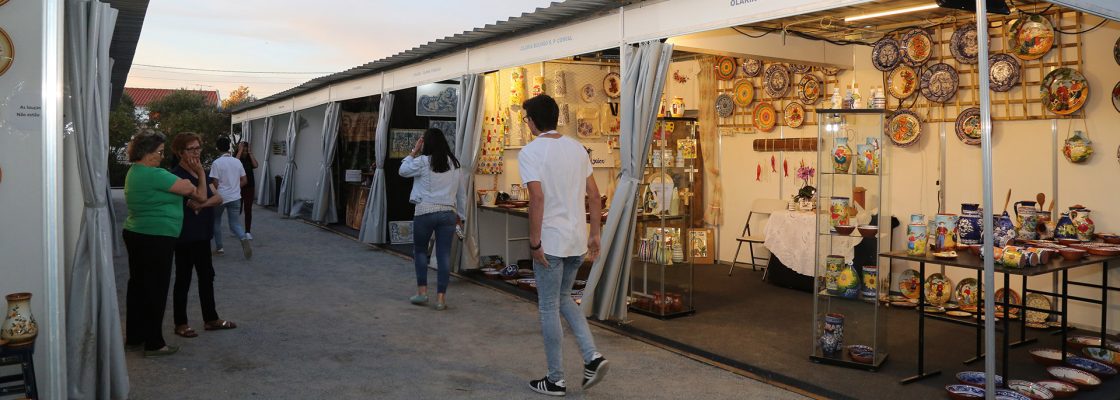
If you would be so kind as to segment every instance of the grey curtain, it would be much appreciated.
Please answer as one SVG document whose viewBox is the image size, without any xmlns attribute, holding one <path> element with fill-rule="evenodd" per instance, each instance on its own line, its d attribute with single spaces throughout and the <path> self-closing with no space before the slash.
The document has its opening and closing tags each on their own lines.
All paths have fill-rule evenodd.
<svg viewBox="0 0 1120 400">
<path fill-rule="evenodd" d="M 484 106 L 484 76 L 480 74 L 464 75 L 460 84 L 460 93 L 457 116 L 458 125 L 455 153 L 461 165 L 462 179 L 457 196 L 457 207 L 459 214 L 464 217 L 464 240 L 457 243 L 456 250 L 459 263 L 452 263 L 452 271 L 478 268 L 479 253 L 478 240 L 478 227 L 475 221 L 477 210 L 475 206 L 474 173 L 480 145 L 481 126 L 483 122 Z"/>
<path fill-rule="evenodd" d="M 635 234 L 635 200 L 649 146 L 672 51 L 673 46 L 656 41 L 642 42 L 638 47 L 626 46 L 621 50 L 627 52 L 622 70 L 621 125 L 622 136 L 620 142 L 621 169 L 617 187 L 612 197 L 607 221 L 602 231 L 601 244 L 602 253 L 593 265 L 583 297 L 582 308 L 586 315 L 592 315 L 601 320 L 611 319 L 624 320 L 627 314 L 626 301 L 630 274 L 632 245 Z"/>
<path fill-rule="evenodd" d="M 242 129 L 241 130 L 241 140 L 251 144 L 252 142 L 251 130 L 251 126 L 250 121 L 245 121 L 240 124 Z"/>
<path fill-rule="evenodd" d="M 322 147 L 323 157 L 320 168 L 320 174 L 317 184 L 317 191 L 311 219 L 316 222 L 334 223 L 338 222 L 335 195 L 335 191 L 332 170 L 332 166 L 337 146 L 337 139 L 340 116 L 340 103 L 332 102 L 326 107 L 322 136 Z"/>
<path fill-rule="evenodd" d="M 387 207 L 386 184 L 384 166 L 387 156 L 387 142 L 394 97 L 393 93 L 383 93 L 381 98 L 378 112 L 379 116 L 375 136 L 375 153 L 376 165 L 373 182 L 368 197 L 358 238 L 365 243 L 382 244 L 387 243 Z"/>
<path fill-rule="evenodd" d="M 264 153 L 260 156 L 261 164 L 261 172 L 257 184 L 256 205 L 267 206 L 273 204 L 274 199 L 272 197 L 273 187 L 272 189 L 273 181 L 270 171 L 271 146 L 274 126 L 274 122 L 273 117 L 266 117 L 265 122 L 264 135 Z"/>
<path fill-rule="evenodd" d="M 74 130 L 73 140 L 78 162 L 78 172 L 84 203 L 77 247 L 66 277 L 66 311 L 67 393 L 55 395 L 72 399 L 126 399 L 129 393 L 129 383 L 125 361 L 112 255 L 114 230 L 110 217 L 108 182 L 108 119 L 110 104 L 110 80 L 112 61 L 109 57 L 109 49 L 118 12 L 102 2 L 85 0 L 70 0 L 66 2 L 65 71 L 65 117 Z"/>
<path fill-rule="evenodd" d="M 297 137 L 299 129 L 299 116 L 294 110 L 290 115 L 287 131 L 286 142 L 287 140 L 287 157 L 282 179 L 277 207 L 278 213 L 283 217 L 290 217 L 293 211 L 292 202 L 294 182 L 293 181 L 296 167 L 295 158 Z"/>
</svg>

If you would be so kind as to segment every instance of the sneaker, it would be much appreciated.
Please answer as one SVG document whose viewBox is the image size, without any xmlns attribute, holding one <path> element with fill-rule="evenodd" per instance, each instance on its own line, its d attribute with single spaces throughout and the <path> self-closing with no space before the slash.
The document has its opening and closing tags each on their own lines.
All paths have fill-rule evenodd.
<svg viewBox="0 0 1120 400">
<path fill-rule="evenodd" d="M 529 382 L 530 388 L 537 393 L 553 396 L 566 396 L 566 390 L 563 379 L 559 382 L 553 383 L 546 376 L 538 380 L 533 380 Z"/>
<path fill-rule="evenodd" d="M 447 309 L 447 305 L 444 303 L 437 303 L 434 308 L 437 311 L 443 311 Z"/>
<path fill-rule="evenodd" d="M 215 254 L 220 256 L 225 254 L 224 248 L 218 248 L 215 252 Z"/>
<path fill-rule="evenodd" d="M 252 249 L 250 239 L 243 239 L 241 240 L 241 244 L 243 251 L 243 252 L 245 259 L 250 259 L 252 256 Z"/>
<path fill-rule="evenodd" d="M 253 236 L 248 232 L 246 232 L 246 239 L 249 240 L 253 240 Z"/>
<path fill-rule="evenodd" d="M 596 355 L 598 356 L 589 363 L 584 366 L 584 378 L 583 380 L 582 389 L 586 390 L 599 383 L 602 381 L 609 369 L 609 362 L 601 355 Z"/>
<path fill-rule="evenodd" d="M 414 305 L 425 305 L 428 301 L 428 297 L 425 295 L 415 295 L 409 298 L 410 302 L 410 303 Z"/>
</svg>

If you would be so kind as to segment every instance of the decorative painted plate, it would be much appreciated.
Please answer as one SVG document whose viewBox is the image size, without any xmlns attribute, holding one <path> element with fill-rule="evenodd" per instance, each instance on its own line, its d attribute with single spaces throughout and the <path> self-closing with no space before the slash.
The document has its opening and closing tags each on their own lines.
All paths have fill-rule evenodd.
<svg viewBox="0 0 1120 400">
<path fill-rule="evenodd" d="M 984 371 L 963 371 L 956 374 L 956 377 L 959 382 L 963 384 L 981 387 L 985 386 L 986 382 L 986 375 Z M 1003 386 L 1004 382 L 1003 376 L 995 375 L 994 378 L 996 386 Z"/>
<path fill-rule="evenodd" d="M 893 306 L 901 307 L 906 308 L 916 308 L 917 304 L 913 302 L 907 301 L 896 301 L 889 303 Z"/>
<path fill-rule="evenodd" d="M 958 73 L 953 67 L 945 63 L 938 63 L 924 69 L 921 75 L 920 84 L 920 91 L 923 97 L 924 97 L 932 102 L 943 103 L 949 100 L 956 94 L 959 83 Z"/>
<path fill-rule="evenodd" d="M 745 58 L 741 67 L 741 68 L 745 75 L 749 77 L 755 77 L 759 76 L 763 69 L 763 64 L 761 60 L 750 58 Z"/>
<path fill-rule="evenodd" d="M 799 102 L 794 101 L 788 103 L 783 110 L 783 118 L 786 125 L 791 128 L 798 128 L 804 123 L 805 113 L 804 107 Z"/>
<path fill-rule="evenodd" d="M 884 37 L 875 43 L 872 50 L 872 62 L 875 68 L 884 72 L 889 72 L 899 65 L 901 58 L 901 47 L 897 41 L 889 37 Z"/>
<path fill-rule="evenodd" d="M 974 278 L 963 278 L 956 286 L 954 291 L 957 303 L 961 305 L 963 310 L 967 306 L 976 306 L 980 298 L 980 294 L 981 290 L 978 285 L 978 281 Z"/>
<path fill-rule="evenodd" d="M 1120 39 L 1119 37 L 1114 45 L 1113 52 L 1115 62 L 1119 65 L 1120 65 Z"/>
<path fill-rule="evenodd" d="M 730 80 L 734 77 L 736 66 L 734 58 L 730 57 L 720 57 L 717 61 L 715 66 L 717 79 L 722 80 Z"/>
<path fill-rule="evenodd" d="M 756 129 L 763 132 L 769 132 L 773 130 L 776 124 L 776 111 L 772 104 L 768 102 L 761 102 L 755 106 L 753 113 L 753 123 Z"/>
<path fill-rule="evenodd" d="M 1114 367 L 1120 365 L 1120 353 L 1110 349 L 1101 347 L 1086 347 L 1082 349 L 1082 353 L 1087 356 L 1087 357 Z"/>
<path fill-rule="evenodd" d="M 951 281 L 944 275 L 940 273 L 935 273 L 927 277 L 925 290 L 926 298 L 926 302 L 933 306 L 938 307 L 948 302 L 951 298 L 953 286 Z"/>
<path fill-rule="evenodd" d="M 820 67 L 820 69 L 824 75 L 829 76 L 834 76 L 838 75 L 841 70 L 840 68 L 834 67 Z M 1118 60 L 1120 60 L 1120 56 L 1117 56 Z M 1118 45 L 1120 45 L 1120 41 L 1118 41 Z M 1120 63 L 1120 61 L 1117 62 Z"/>
<path fill-rule="evenodd" d="M 1008 389 L 997 389 L 994 398 L 998 400 L 1033 400 L 1032 398 L 1026 395 L 1014 390 Z"/>
<path fill-rule="evenodd" d="M 974 386 L 962 384 L 954 384 L 952 385 L 946 385 L 945 390 L 951 395 L 949 396 L 955 399 L 965 399 L 972 398 L 981 399 L 985 398 L 985 389 Z"/>
<path fill-rule="evenodd" d="M 1051 112 L 1061 115 L 1067 115 L 1075 112 L 1081 108 L 1085 103 L 1089 94 L 1089 86 L 1084 76 L 1079 72 L 1070 68 L 1063 68 L 1054 69 L 1043 78 L 1040 89 L 1042 104 Z"/>
<path fill-rule="evenodd" d="M 736 81 L 733 89 L 734 103 L 741 107 L 746 107 L 753 101 L 754 95 L 754 89 L 752 84 L 749 79 L 740 79 Z"/>
<path fill-rule="evenodd" d="M 1051 301 L 1045 296 L 1035 293 L 1027 293 L 1025 300 L 1025 305 L 1029 307 L 1043 309 L 1051 309 Z M 1038 311 L 1030 311 L 1028 310 L 1025 315 L 1026 322 L 1031 323 L 1044 323 L 1050 314 Z"/>
<path fill-rule="evenodd" d="M 809 73 L 812 69 L 812 65 L 802 64 L 789 64 L 789 68 L 793 73 L 804 74 Z"/>
<path fill-rule="evenodd" d="M 995 294 L 995 302 L 1003 302 L 1004 296 L 1004 290 L 1008 290 L 1010 293 L 1010 300 L 1007 302 L 1013 305 L 1017 305 L 1022 304 L 1020 295 L 1013 289 L 999 288 Z M 1019 314 L 1021 308 L 1011 307 L 1010 314 L 1013 317 Z M 997 314 L 1002 314 L 1004 311 L 1004 307 L 1000 305 L 996 305 L 995 309 Z"/>
<path fill-rule="evenodd" d="M 1103 378 L 1114 376 L 1119 372 L 1116 369 L 1104 363 L 1084 357 L 1073 356 L 1066 358 L 1066 364 Z"/>
<path fill-rule="evenodd" d="M 1045 16 L 1037 15 L 1030 15 L 1016 20 L 1010 24 L 1008 39 L 1008 51 L 1020 59 L 1025 60 L 1032 60 L 1040 58 L 1050 51 L 1055 41 L 1055 34 L 1051 23 Z"/>
<path fill-rule="evenodd" d="M 900 44 L 901 44 L 902 62 L 912 67 L 920 66 L 931 58 L 933 46 L 933 42 L 928 32 L 922 29 L 914 29 L 903 34 Z"/>
<path fill-rule="evenodd" d="M 783 97 L 789 92 L 791 77 L 789 70 L 782 64 L 772 64 L 766 67 L 764 81 L 765 79 L 765 88 L 767 95 L 774 99 L 778 99 Z"/>
<path fill-rule="evenodd" d="M 959 317 L 963 318 L 972 316 L 972 313 L 964 311 L 954 310 L 946 312 L 947 315 L 955 317 Z"/>
<path fill-rule="evenodd" d="M 1009 90 L 1019 81 L 1020 73 L 1020 64 L 1018 60 L 1010 55 L 1001 53 L 992 55 L 989 58 L 990 86 L 991 90 L 998 92 L 1005 92 Z"/>
<path fill-rule="evenodd" d="M 1078 390 L 1077 386 L 1071 384 L 1063 381 L 1055 380 L 1041 380 L 1036 382 L 1038 384 L 1046 388 L 1059 397 L 1069 397 L 1074 395 Z"/>
<path fill-rule="evenodd" d="M 595 95 L 595 90 L 593 85 L 589 83 L 582 86 L 580 90 L 580 95 L 581 99 L 585 102 L 591 102 Z"/>
<path fill-rule="evenodd" d="M 917 142 L 921 134 L 921 120 L 918 115 L 909 110 L 898 110 L 891 114 L 886 123 L 886 132 L 890 137 L 891 141 L 900 147 L 907 147 L 912 145 Z"/>
<path fill-rule="evenodd" d="M 801 79 L 798 86 L 797 95 L 802 102 L 808 105 L 813 105 L 820 99 L 823 83 L 821 79 L 811 74 L 806 74 Z"/>
<path fill-rule="evenodd" d="M 960 64 L 976 64 L 978 61 L 978 55 L 979 51 L 976 25 L 969 24 L 956 30 L 951 37 L 949 47 L 952 55 Z"/>
<path fill-rule="evenodd" d="M 621 93 L 621 84 L 620 75 L 615 72 L 610 72 L 604 77 L 603 84 L 604 88 L 603 89 L 604 93 L 610 98 L 614 99 L 619 97 Z"/>
<path fill-rule="evenodd" d="M 11 66 L 14 60 L 14 45 L 12 40 L 4 30 L 0 27 L 0 76 L 2 76 Z"/>
<path fill-rule="evenodd" d="M 715 103 L 715 108 L 719 116 L 723 118 L 727 118 L 733 115 L 735 107 L 735 102 L 730 95 L 725 93 L 717 96 Z"/>
<path fill-rule="evenodd" d="M 898 286 L 901 293 L 909 299 L 918 299 L 920 292 L 920 282 L 918 272 L 912 269 L 906 269 L 901 273 Z"/>
<path fill-rule="evenodd" d="M 905 99 L 910 97 L 919 88 L 919 77 L 913 68 L 905 65 L 900 65 L 888 75 L 888 90 L 891 95 L 899 99 Z"/>
<path fill-rule="evenodd" d="M 956 119 L 955 128 L 956 134 L 959 140 L 966 144 L 977 146 L 981 144 L 980 108 L 976 107 L 971 107 L 961 112 Z"/>
<path fill-rule="evenodd" d="M 1120 112 L 1120 81 L 1114 87 L 1112 91 L 1112 102 L 1114 109 Z"/>
</svg>

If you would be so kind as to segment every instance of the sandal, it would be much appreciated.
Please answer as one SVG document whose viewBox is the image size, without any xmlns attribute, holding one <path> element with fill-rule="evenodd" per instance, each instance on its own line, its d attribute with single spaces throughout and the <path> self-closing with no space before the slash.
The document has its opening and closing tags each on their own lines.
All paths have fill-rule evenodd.
<svg viewBox="0 0 1120 400">
<path fill-rule="evenodd" d="M 204 330 L 221 330 L 234 329 L 238 326 L 236 324 L 230 321 L 226 320 L 215 320 L 217 321 L 206 322 L 204 326 Z"/>
<path fill-rule="evenodd" d="M 186 338 L 193 338 L 199 335 L 188 325 L 180 325 L 175 328 L 174 333 L 179 336 Z"/>
</svg>

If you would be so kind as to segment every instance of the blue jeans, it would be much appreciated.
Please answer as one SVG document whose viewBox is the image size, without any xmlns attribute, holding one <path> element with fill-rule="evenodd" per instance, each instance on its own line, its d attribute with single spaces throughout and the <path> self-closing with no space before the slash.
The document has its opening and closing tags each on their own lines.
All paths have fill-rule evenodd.
<svg viewBox="0 0 1120 400">
<path fill-rule="evenodd" d="M 593 360 L 596 349 L 592 335 L 585 317 L 570 295 L 575 278 L 583 260 L 583 256 L 558 257 L 545 254 L 548 265 L 542 265 L 534 260 L 534 270 L 538 294 L 538 308 L 548 368 L 548 377 L 553 383 L 563 379 L 562 354 L 562 343 L 563 333 L 559 316 L 563 316 L 577 341 L 585 364 Z"/>
<path fill-rule="evenodd" d="M 457 222 L 456 214 L 450 210 L 415 216 L 413 222 L 414 250 L 414 258 L 417 286 L 427 286 L 428 266 L 429 262 L 428 245 L 434 232 L 436 240 L 437 276 L 437 293 L 446 293 L 449 280 L 451 242 Z"/>
<path fill-rule="evenodd" d="M 240 221 L 240 214 L 242 205 L 240 200 L 226 202 L 219 206 L 215 207 L 214 218 L 214 241 L 217 249 L 223 249 L 221 226 L 221 218 L 224 210 L 226 211 L 227 217 L 231 232 L 240 239 L 246 239 L 245 231 Z"/>
</svg>

